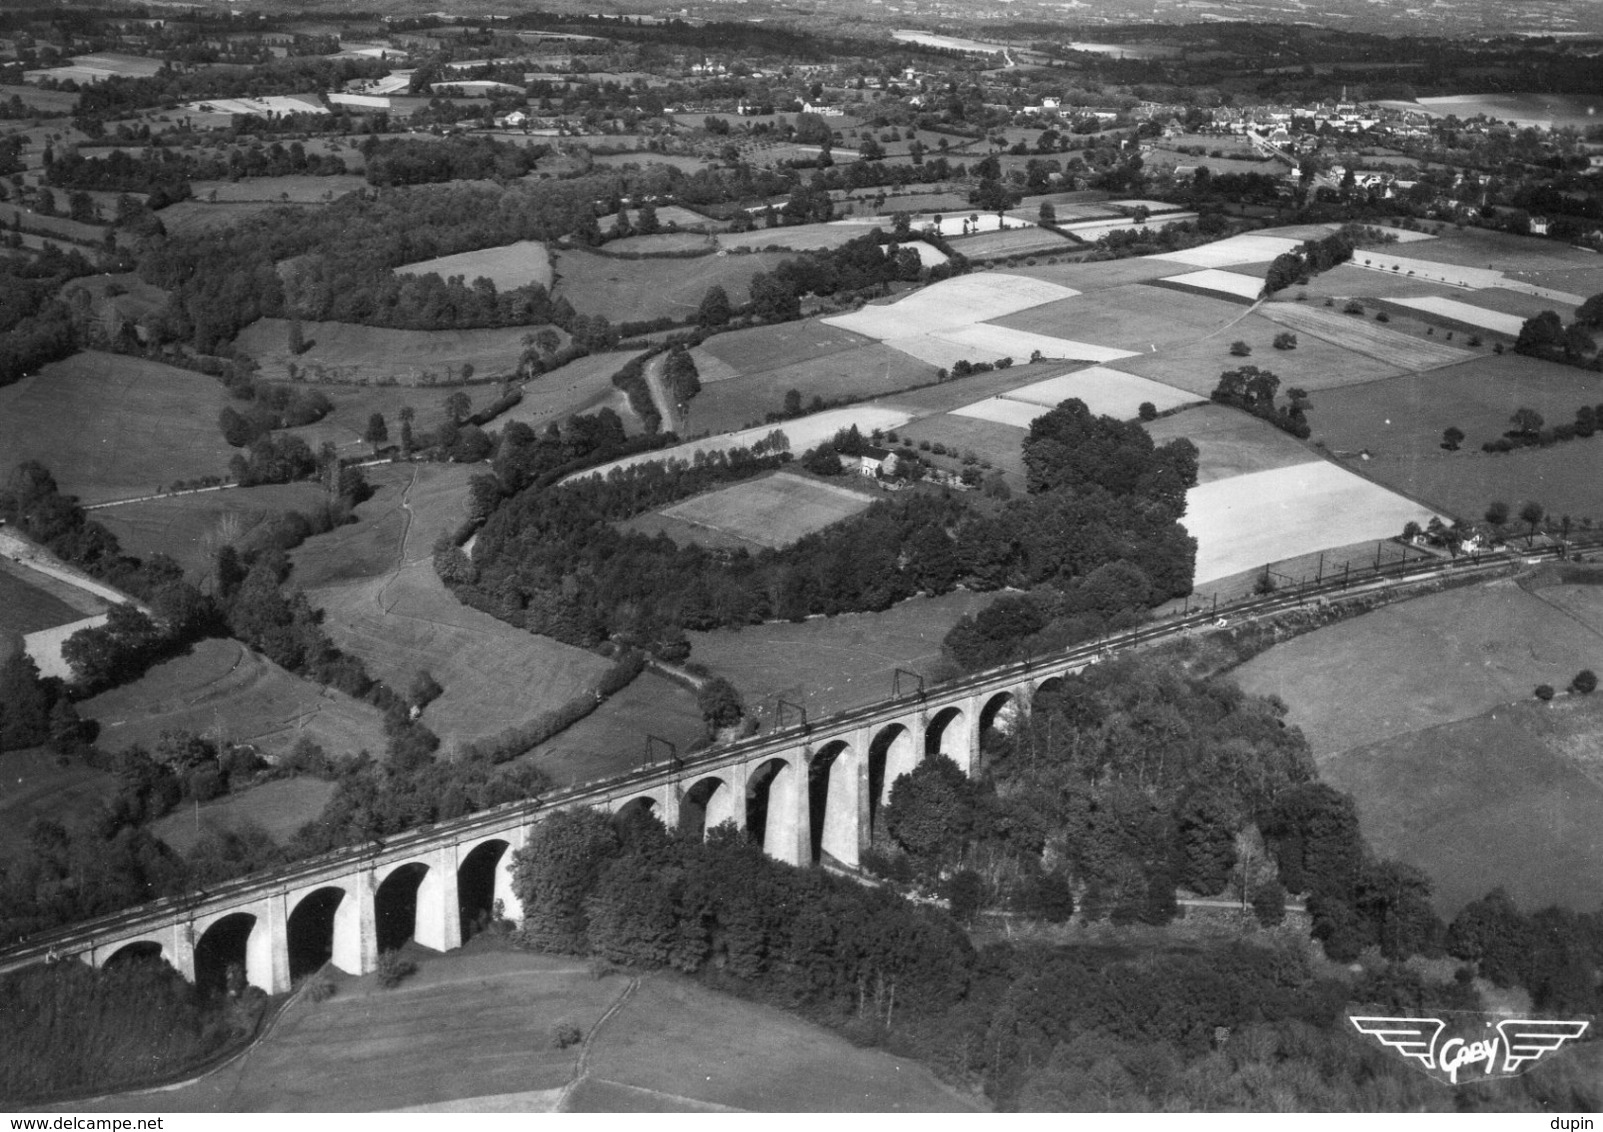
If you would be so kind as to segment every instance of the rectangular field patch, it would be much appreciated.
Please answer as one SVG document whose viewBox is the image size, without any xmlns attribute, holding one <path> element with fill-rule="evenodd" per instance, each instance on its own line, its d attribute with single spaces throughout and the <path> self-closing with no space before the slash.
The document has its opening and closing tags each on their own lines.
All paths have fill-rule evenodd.
<svg viewBox="0 0 1603 1132">
<path fill-rule="evenodd" d="M 1220 294 L 1249 301 L 1255 301 L 1263 291 L 1265 280 L 1240 273 L 1210 268 L 1180 275 L 1172 276 L 1159 280 L 1162 284 Z"/>
<path fill-rule="evenodd" d="M 1429 509 L 1325 461 L 1317 461 L 1200 484 L 1187 492 L 1187 513 L 1181 522 L 1198 543 L 1194 584 L 1200 585 L 1247 571 L 1264 564 L 1398 533 L 1410 519 L 1425 526 L 1434 515 Z"/>
<path fill-rule="evenodd" d="M 781 473 L 694 497 L 664 509 L 661 513 L 681 521 L 775 549 L 790 545 L 801 538 L 866 509 L 873 500 L 868 494 L 788 473 Z"/>
<path fill-rule="evenodd" d="M 502 291 L 534 283 L 549 288 L 554 280 L 547 248 L 541 241 L 525 240 L 506 245 L 450 255 L 405 265 L 395 269 L 399 274 L 420 275 L 435 272 L 444 280 L 459 275 L 470 284 L 478 277 L 487 277 Z"/>
<path fill-rule="evenodd" d="M 1302 304 L 1277 302 L 1264 304 L 1259 311 L 1272 321 L 1298 332 L 1313 335 L 1342 348 L 1376 360 L 1414 371 L 1427 370 L 1468 360 L 1473 356 L 1469 351 L 1393 330 L 1361 316 L 1342 313 L 1334 308 L 1312 307 Z"/>
<path fill-rule="evenodd" d="M 1230 237 L 1217 242 L 1179 251 L 1154 255 L 1149 259 L 1185 264 L 1201 268 L 1223 268 L 1249 263 L 1266 262 L 1295 249 L 1299 242 L 1290 239 L 1252 234 L 1244 234 Z"/>
<path fill-rule="evenodd" d="M 1007 400 L 1022 401 L 1051 408 L 1070 398 L 1081 399 L 1094 414 L 1111 416 L 1121 419 L 1134 419 L 1138 414 L 1140 405 L 1149 402 L 1160 412 L 1197 401 L 1196 395 L 1171 386 L 1103 366 L 1093 366 L 1086 369 L 1038 382 L 1003 395 Z"/>
<path fill-rule="evenodd" d="M 1016 401 L 1001 397 L 993 397 L 953 410 L 955 415 L 989 421 L 1020 429 L 1028 429 L 1034 420 L 1049 411 L 1049 407 L 1029 402 Z"/>
<path fill-rule="evenodd" d="M 1457 322 L 1511 336 L 1518 336 L 1525 320 L 1515 315 L 1505 314 L 1468 303 L 1441 297 L 1417 297 L 1413 298 L 1387 298 L 1387 302 L 1441 316 Z"/>
<path fill-rule="evenodd" d="M 951 331 L 958 327 L 982 322 L 1060 299 L 1072 297 L 1079 292 L 1035 278 L 996 272 L 986 272 L 944 280 L 909 295 L 892 304 L 868 306 L 852 313 L 823 319 L 823 323 L 880 340 Z"/>
</svg>

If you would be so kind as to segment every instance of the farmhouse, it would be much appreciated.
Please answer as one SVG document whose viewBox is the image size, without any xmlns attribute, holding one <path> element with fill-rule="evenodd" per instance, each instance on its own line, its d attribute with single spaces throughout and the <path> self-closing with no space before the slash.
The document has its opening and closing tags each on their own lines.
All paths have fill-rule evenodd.
<svg viewBox="0 0 1603 1132">
<path fill-rule="evenodd" d="M 879 447 L 867 446 L 859 457 L 858 469 L 860 475 L 871 478 L 878 478 L 882 475 L 894 475 L 898 458 L 893 452 Z"/>
</svg>

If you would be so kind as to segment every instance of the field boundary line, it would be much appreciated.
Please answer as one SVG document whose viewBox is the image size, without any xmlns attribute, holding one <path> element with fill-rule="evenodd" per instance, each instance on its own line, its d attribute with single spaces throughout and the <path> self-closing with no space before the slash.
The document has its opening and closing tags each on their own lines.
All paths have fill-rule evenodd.
<svg viewBox="0 0 1603 1132">
<path fill-rule="evenodd" d="M 574 1074 L 562 1091 L 556 1103 L 556 1111 L 565 1111 L 572 1093 L 588 1076 L 588 1067 L 594 1044 L 604 1027 L 630 1001 L 640 984 L 641 978 L 634 975 L 585 1036 L 575 1066 Z"/>
</svg>

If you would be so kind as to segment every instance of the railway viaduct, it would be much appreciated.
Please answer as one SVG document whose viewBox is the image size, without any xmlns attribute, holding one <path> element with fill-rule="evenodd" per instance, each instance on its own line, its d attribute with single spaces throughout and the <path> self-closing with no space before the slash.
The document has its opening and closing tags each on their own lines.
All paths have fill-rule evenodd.
<svg viewBox="0 0 1603 1132">
<path fill-rule="evenodd" d="M 441 952 L 461 946 L 465 926 L 499 903 L 504 916 L 521 921 L 523 911 L 512 887 L 513 854 L 525 845 L 536 822 L 561 809 L 588 805 L 620 816 L 643 809 L 673 828 L 696 837 L 727 820 L 744 829 L 774 858 L 796 865 L 855 869 L 873 836 L 894 781 L 929 756 L 945 754 L 971 775 L 977 773 L 982 736 L 989 730 L 1009 731 L 1048 686 L 1113 652 L 1158 643 L 1211 624 L 1215 614 L 1190 613 L 1079 648 L 975 675 L 928 691 L 918 691 L 681 759 L 672 758 L 608 779 L 518 802 L 224 883 L 215 889 L 162 900 L 36 936 L 0 953 L 0 973 L 44 960 L 75 958 L 99 967 L 132 956 L 159 956 L 193 981 L 217 986 L 230 964 L 243 964 L 248 982 L 272 994 L 288 990 L 294 979 L 328 961 L 351 975 L 375 970 L 380 953 L 411 940 Z M 1509 558 L 1389 567 L 1356 584 L 1347 576 L 1233 606 L 1231 617 L 1259 616 L 1313 600 L 1324 601 L 1458 576 L 1467 581 L 1512 567 Z"/>
<path fill-rule="evenodd" d="M 696 836 L 728 820 L 761 842 L 766 853 L 786 863 L 855 869 L 871 840 L 894 781 L 927 757 L 941 753 L 974 774 L 982 735 L 988 729 L 1009 730 L 1044 687 L 1096 660 L 1094 647 L 992 672 L 926 693 L 920 691 L 811 723 L 804 723 L 682 760 L 673 757 L 619 777 L 496 808 L 220 885 L 216 889 L 156 902 L 37 937 L 0 956 L 0 972 L 44 959 L 73 957 L 98 967 L 136 956 L 162 957 L 190 980 L 217 986 L 229 965 L 242 963 L 249 983 L 273 994 L 288 990 L 294 979 L 328 961 L 352 975 L 375 970 L 379 953 L 411 940 L 441 952 L 461 946 L 467 924 L 499 903 L 505 917 L 521 921 L 522 909 L 512 887 L 512 855 L 524 846 L 535 823 L 558 809 L 587 805 L 623 816 L 645 810 L 669 827 Z"/>
</svg>

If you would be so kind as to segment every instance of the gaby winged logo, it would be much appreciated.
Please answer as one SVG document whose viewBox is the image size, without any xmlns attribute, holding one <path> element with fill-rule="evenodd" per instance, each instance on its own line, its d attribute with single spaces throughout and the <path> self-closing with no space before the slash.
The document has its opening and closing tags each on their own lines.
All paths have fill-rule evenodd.
<svg viewBox="0 0 1603 1132">
<path fill-rule="evenodd" d="M 1545 1055 L 1586 1033 L 1591 1023 L 1585 1020 L 1507 1019 L 1495 1020 L 1479 1016 L 1480 1031 L 1477 1035 L 1474 1027 L 1456 1027 L 1453 1036 L 1441 1040 L 1450 1027 L 1446 1019 L 1428 1017 L 1349 1016 L 1354 1028 L 1418 1064 L 1433 1076 L 1455 1085 L 1459 1083 L 1459 1071 L 1482 1065 L 1481 1078 L 1516 1076 Z"/>
</svg>

